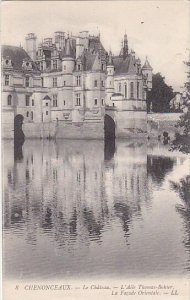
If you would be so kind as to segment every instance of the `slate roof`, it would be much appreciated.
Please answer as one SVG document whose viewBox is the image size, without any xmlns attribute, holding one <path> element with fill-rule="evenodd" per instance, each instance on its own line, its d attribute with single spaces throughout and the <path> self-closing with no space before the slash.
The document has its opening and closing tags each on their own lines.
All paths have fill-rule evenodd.
<svg viewBox="0 0 190 300">
<path fill-rule="evenodd" d="M 113 57 L 113 62 L 115 69 L 115 75 L 126 74 L 135 74 L 137 73 L 136 62 L 135 58 L 130 54 L 125 58 L 127 59 L 123 59 L 123 58 L 124 57 L 120 56 Z"/>
<path fill-rule="evenodd" d="M 146 56 L 146 60 L 145 63 L 142 68 L 142 69 L 153 70 Z"/>
<path fill-rule="evenodd" d="M 23 60 L 27 60 L 31 61 L 31 59 L 30 57 L 24 49 L 20 47 L 6 45 L 2 45 L 2 57 L 7 58 L 5 57 L 9 57 L 11 59 L 13 67 L 13 70 L 18 71 L 24 71 L 22 67 L 23 61 Z M 33 71 L 38 71 L 39 73 L 39 70 L 36 64 L 32 61 Z"/>
</svg>

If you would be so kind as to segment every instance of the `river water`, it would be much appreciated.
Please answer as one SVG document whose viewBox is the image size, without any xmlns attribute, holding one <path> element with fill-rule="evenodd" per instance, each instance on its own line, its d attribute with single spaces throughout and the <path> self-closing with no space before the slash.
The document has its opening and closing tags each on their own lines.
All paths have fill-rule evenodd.
<svg viewBox="0 0 190 300">
<path fill-rule="evenodd" d="M 3 211 L 4 215 L 3 222 L 4 231 L 3 238 L 3 272 L 5 278 L 29 279 L 78 278 L 107 278 L 146 277 L 150 278 L 166 276 L 189 276 L 190 270 L 190 205 L 188 200 L 190 196 L 190 157 L 183 155 L 178 152 L 169 152 L 167 146 L 155 143 L 146 144 L 140 141 L 121 141 L 108 146 L 101 141 L 88 141 L 72 140 L 48 141 L 33 140 L 25 142 L 22 147 L 15 149 L 12 141 L 4 141 L 3 150 L 3 194 L 4 200 Z"/>
</svg>

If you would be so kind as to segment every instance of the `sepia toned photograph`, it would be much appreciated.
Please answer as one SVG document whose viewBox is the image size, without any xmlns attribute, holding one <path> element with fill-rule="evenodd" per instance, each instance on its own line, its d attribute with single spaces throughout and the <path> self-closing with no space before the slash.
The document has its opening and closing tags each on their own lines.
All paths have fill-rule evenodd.
<svg viewBox="0 0 190 300">
<path fill-rule="evenodd" d="M 1 6 L 1 121 L 2 167 L 2 300 L 83 300 L 87 299 L 104 300 L 119 299 L 140 300 L 155 299 L 164 300 L 188 300 L 190 296 L 190 1 L 158 1 L 2 1 Z"/>
</svg>

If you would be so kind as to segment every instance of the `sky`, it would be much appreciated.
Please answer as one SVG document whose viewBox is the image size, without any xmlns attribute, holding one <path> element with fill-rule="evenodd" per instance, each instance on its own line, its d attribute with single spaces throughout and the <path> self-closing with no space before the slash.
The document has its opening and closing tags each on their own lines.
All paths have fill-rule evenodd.
<svg viewBox="0 0 190 300">
<path fill-rule="evenodd" d="M 126 31 L 128 38 L 129 47 L 135 50 L 136 56 L 140 58 L 143 64 L 147 54 L 154 73 L 160 72 L 165 78 L 166 83 L 174 88 L 175 91 L 180 90 L 184 83 L 186 76 L 183 61 L 187 59 L 190 50 L 190 1 L 177 0 L 160 1 L 152 0 L 142 1 L 137 1 L 32 1 L 6 1 L 1 4 L 1 44 L 14 45 L 25 47 L 25 37 L 27 33 L 32 32 L 36 34 L 39 42 L 46 37 L 51 37 L 55 31 L 64 31 L 75 35 L 83 30 L 88 30 L 90 34 L 96 35 L 100 32 L 101 41 L 108 52 L 110 48 L 113 54 L 117 55 L 120 51 L 122 39 Z"/>
</svg>

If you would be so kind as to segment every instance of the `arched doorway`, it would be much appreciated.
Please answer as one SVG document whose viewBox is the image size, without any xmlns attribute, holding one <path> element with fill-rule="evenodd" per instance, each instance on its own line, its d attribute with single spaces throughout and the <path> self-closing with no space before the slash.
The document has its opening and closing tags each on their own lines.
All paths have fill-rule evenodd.
<svg viewBox="0 0 190 300">
<path fill-rule="evenodd" d="M 105 140 L 115 140 L 115 123 L 113 119 L 108 115 L 106 114 L 104 118 L 104 136 Z"/>
<path fill-rule="evenodd" d="M 24 118 L 21 114 L 19 114 L 15 116 L 14 123 L 14 143 L 18 144 L 22 144 L 24 141 L 24 134 L 22 130 L 22 126 Z"/>
</svg>

